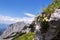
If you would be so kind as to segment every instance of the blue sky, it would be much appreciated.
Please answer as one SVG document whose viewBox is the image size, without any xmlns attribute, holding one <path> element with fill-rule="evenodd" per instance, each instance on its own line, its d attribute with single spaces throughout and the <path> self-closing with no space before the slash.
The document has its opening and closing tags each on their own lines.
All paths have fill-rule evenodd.
<svg viewBox="0 0 60 40">
<path fill-rule="evenodd" d="M 46 7 L 54 1 L 51 0 L 0 0 L 0 17 L 1 21 L 0 19 L 1 23 L 7 23 L 13 21 L 15 22 L 17 19 L 18 21 L 23 18 L 25 21 L 28 20 L 32 19 L 31 18 L 32 15 L 32 18 L 36 16 L 39 12 L 42 12 L 42 10 L 45 6 Z"/>
</svg>

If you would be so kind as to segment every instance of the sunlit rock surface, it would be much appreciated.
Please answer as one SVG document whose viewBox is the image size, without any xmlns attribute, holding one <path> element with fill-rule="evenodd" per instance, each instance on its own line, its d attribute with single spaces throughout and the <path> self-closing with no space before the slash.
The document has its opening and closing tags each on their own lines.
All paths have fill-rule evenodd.
<svg viewBox="0 0 60 40">
<path fill-rule="evenodd" d="M 35 35 L 34 40 L 43 40 L 44 39 L 43 34 L 41 30 L 41 23 L 37 22 L 39 23 L 35 23 L 35 28 L 36 26 L 35 31 Z"/>
<path fill-rule="evenodd" d="M 42 23 L 38 22 L 37 23 L 35 22 L 36 23 L 35 26 L 35 36 L 34 40 L 60 40 L 60 9 L 56 9 L 54 13 L 52 13 L 48 21 L 48 25 L 49 25 L 46 32 L 44 32 L 43 25 Z M 45 27 L 45 26 L 44 25 L 44 27 Z"/>
<path fill-rule="evenodd" d="M 29 25 L 24 23 L 25 22 L 16 22 L 18 23 L 14 23 L 10 25 L 9 26 L 6 30 L 7 31 L 3 31 L 5 32 L 1 35 L 0 40 L 10 40 L 18 33 L 25 32 L 29 32 L 31 30 L 27 28 L 29 27 L 25 25 Z"/>
<path fill-rule="evenodd" d="M 60 33 L 59 35 L 60 29 L 60 9 L 56 9 L 55 11 L 51 16 L 49 20 L 49 27 L 47 32 L 45 36 L 45 40 L 60 40 Z"/>
</svg>

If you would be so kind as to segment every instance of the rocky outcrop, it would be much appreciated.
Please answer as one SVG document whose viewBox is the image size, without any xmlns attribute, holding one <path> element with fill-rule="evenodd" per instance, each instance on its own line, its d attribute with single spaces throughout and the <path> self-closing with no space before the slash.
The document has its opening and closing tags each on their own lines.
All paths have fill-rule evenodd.
<svg viewBox="0 0 60 40">
<path fill-rule="evenodd" d="M 19 33 L 25 33 L 30 31 L 31 30 L 27 27 L 30 25 L 23 22 L 16 22 L 18 23 L 14 23 L 10 25 L 9 26 L 6 30 L 7 31 L 3 31 L 5 32 L 1 35 L 0 40 L 12 40 L 14 37 L 15 36 Z"/>
<path fill-rule="evenodd" d="M 60 40 L 60 34 L 59 36 L 60 30 L 60 9 L 56 9 L 54 13 L 53 12 L 48 20 L 48 25 L 47 23 L 48 27 L 47 28 L 43 28 L 47 26 L 42 26 L 45 24 L 42 24 L 40 20 L 40 22 L 35 22 L 35 36 L 34 40 Z M 46 29 L 46 32 L 43 30 Z M 40 18 L 39 16 L 38 20 Z"/>
<path fill-rule="evenodd" d="M 51 16 L 49 20 L 49 27 L 47 32 L 45 36 L 45 40 L 60 40 L 60 33 L 59 35 L 60 29 L 60 9 L 56 9 L 55 11 Z"/>
</svg>

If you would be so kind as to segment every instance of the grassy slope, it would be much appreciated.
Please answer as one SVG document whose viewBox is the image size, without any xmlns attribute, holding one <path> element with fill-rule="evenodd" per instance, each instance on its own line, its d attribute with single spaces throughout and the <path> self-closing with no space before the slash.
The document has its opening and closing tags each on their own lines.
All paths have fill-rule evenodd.
<svg viewBox="0 0 60 40">
<path fill-rule="evenodd" d="M 30 32 L 26 34 L 23 34 L 23 35 L 16 38 L 13 40 L 33 40 L 34 36 L 34 33 Z"/>
</svg>

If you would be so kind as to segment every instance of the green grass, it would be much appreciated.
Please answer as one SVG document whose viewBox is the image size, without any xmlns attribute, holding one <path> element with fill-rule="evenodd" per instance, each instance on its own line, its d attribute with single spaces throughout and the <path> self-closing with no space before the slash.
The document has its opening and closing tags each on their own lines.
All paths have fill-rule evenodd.
<svg viewBox="0 0 60 40">
<path fill-rule="evenodd" d="M 32 32 L 30 32 L 26 34 L 21 35 L 23 36 L 19 36 L 17 37 L 13 39 L 15 40 L 33 40 L 34 36 L 34 33 Z"/>
</svg>

